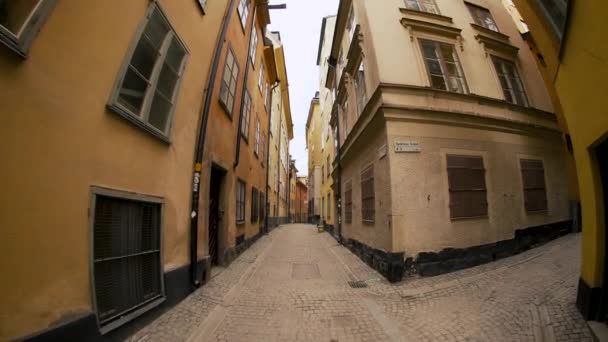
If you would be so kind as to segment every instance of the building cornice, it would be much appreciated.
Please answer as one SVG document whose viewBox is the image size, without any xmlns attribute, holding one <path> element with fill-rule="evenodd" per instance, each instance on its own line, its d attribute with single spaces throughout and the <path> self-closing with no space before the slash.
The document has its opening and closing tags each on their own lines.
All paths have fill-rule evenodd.
<svg viewBox="0 0 608 342">
<path fill-rule="evenodd" d="M 362 113 L 341 145 L 340 151 L 342 159 L 347 158 L 352 147 L 372 122 L 379 120 L 383 122 L 392 121 L 400 121 L 428 123 L 472 128 L 524 135 L 534 136 L 550 134 L 559 136 L 561 132 L 558 127 L 556 115 L 539 109 L 514 105 L 505 101 L 473 94 L 461 94 L 437 90 L 432 88 L 397 84 L 381 83 L 371 97 Z M 422 107 L 400 104 L 383 103 L 383 93 L 399 91 L 405 94 L 429 95 L 437 98 L 452 98 L 505 109 L 548 121 L 553 124 L 546 125 L 509 118 L 494 116 L 478 112 L 470 111 L 448 110 L 441 108 Z M 392 109 L 396 113 L 386 114 L 385 109 Z"/>
</svg>

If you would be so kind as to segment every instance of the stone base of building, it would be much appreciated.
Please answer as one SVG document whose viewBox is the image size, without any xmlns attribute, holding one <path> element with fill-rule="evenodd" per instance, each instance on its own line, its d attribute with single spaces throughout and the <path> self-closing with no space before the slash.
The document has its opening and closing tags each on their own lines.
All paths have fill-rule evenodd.
<svg viewBox="0 0 608 342">
<path fill-rule="evenodd" d="M 585 320 L 594 320 L 598 319 L 600 308 L 602 293 L 602 288 L 594 288 L 587 284 L 586 281 L 581 278 L 579 280 L 577 296 L 576 305 L 580 313 L 581 313 Z"/>
<path fill-rule="evenodd" d="M 404 275 L 434 276 L 476 266 L 520 253 L 572 232 L 572 220 L 517 230 L 513 239 L 501 241 L 494 243 L 464 248 L 448 248 L 438 252 L 424 252 L 419 254 L 416 259 L 412 258 L 403 259 L 405 253 L 390 253 L 373 248 L 353 239 L 346 241 L 344 245 L 371 267 L 376 270 L 391 282 L 401 281 Z"/>
<path fill-rule="evenodd" d="M 236 238 L 236 243 L 234 247 L 228 248 L 225 251 L 221 259 L 221 265 L 227 266 L 246 250 L 249 248 L 262 237 L 263 233 L 262 227 L 260 231 L 255 235 L 248 239 L 245 239 L 243 235 Z"/>
<path fill-rule="evenodd" d="M 388 280 L 391 282 L 397 282 L 402 280 L 403 272 L 403 261 L 404 253 L 390 253 L 373 248 L 353 239 L 350 239 L 345 242 L 345 246 L 360 258 L 367 264 L 381 274 Z"/>
<path fill-rule="evenodd" d="M 157 307 L 139 316 L 132 321 L 104 335 L 100 334 L 95 314 L 94 312 L 89 313 L 70 320 L 42 331 L 20 339 L 18 340 L 37 342 L 72 341 L 88 341 L 97 342 L 120 341 L 126 340 L 130 336 L 153 321 L 165 312 L 175 306 L 195 290 L 190 281 L 189 264 L 181 267 L 164 274 L 166 297 L 165 301 Z M 198 262 L 197 268 L 202 279 L 202 284 L 208 283 L 211 265 L 209 257 Z"/>
<path fill-rule="evenodd" d="M 268 220 L 269 231 L 279 226 L 280 225 L 289 224 L 290 222 L 288 217 L 269 217 Z"/>
<path fill-rule="evenodd" d="M 483 264 L 520 253 L 572 232 L 572 221 L 564 221 L 551 224 L 516 230 L 514 238 L 484 245 L 474 246 L 466 248 L 448 248 L 438 252 L 425 252 L 418 254 L 416 259 L 409 258 L 404 262 L 405 272 L 409 274 L 416 273 L 422 276 L 433 276 L 463 269 Z"/>
</svg>

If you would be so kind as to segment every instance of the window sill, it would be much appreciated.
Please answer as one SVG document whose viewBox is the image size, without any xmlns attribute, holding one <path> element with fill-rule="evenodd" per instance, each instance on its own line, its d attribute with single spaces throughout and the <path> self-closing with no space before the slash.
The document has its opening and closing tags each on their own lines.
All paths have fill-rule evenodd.
<svg viewBox="0 0 608 342">
<path fill-rule="evenodd" d="M 127 111 L 119 106 L 114 104 L 109 104 L 105 107 L 110 111 L 116 114 L 130 123 L 156 138 L 169 146 L 172 142 L 169 137 L 150 127 L 145 123 L 135 117 Z"/>
<path fill-rule="evenodd" d="M 425 32 L 453 39 L 457 39 L 461 38 L 461 29 L 448 24 L 441 23 L 436 23 L 407 18 L 402 18 L 400 22 L 404 27 L 410 31 L 410 38 L 412 41 L 414 40 L 413 31 Z"/>
<path fill-rule="evenodd" d="M 238 226 L 242 226 L 245 225 L 246 221 L 236 221 L 236 223 Z"/>
<path fill-rule="evenodd" d="M 487 36 L 491 37 L 494 39 L 503 41 L 508 42 L 510 37 L 500 32 L 492 30 L 474 23 L 471 23 L 471 26 L 477 31 L 482 33 Z"/>
<path fill-rule="evenodd" d="M 530 211 L 526 210 L 526 214 L 530 215 L 541 214 L 548 214 L 548 209 L 544 209 L 540 210 Z"/>
<path fill-rule="evenodd" d="M 483 216 L 479 216 L 465 217 L 452 217 L 449 219 L 453 222 L 458 221 L 477 220 L 484 219 L 489 219 L 489 216 L 487 215 Z"/>
<path fill-rule="evenodd" d="M 400 12 L 405 14 L 409 14 L 433 19 L 450 23 L 453 23 L 453 19 L 450 17 L 445 16 L 428 12 L 425 12 L 407 8 L 399 8 Z"/>
<path fill-rule="evenodd" d="M 16 41 L 10 37 L 4 34 L 0 31 L 0 43 L 4 44 L 7 48 L 23 59 L 27 59 L 27 53 L 28 53 L 27 49 L 23 47 Z"/>
<path fill-rule="evenodd" d="M 362 220 L 362 223 L 368 225 L 375 225 L 375 220 Z"/>
</svg>

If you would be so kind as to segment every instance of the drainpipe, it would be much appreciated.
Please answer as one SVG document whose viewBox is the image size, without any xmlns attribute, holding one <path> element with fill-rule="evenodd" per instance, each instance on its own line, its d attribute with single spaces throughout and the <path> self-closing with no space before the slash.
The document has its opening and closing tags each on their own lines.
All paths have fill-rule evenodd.
<svg viewBox="0 0 608 342">
<path fill-rule="evenodd" d="M 341 243 L 342 241 L 342 215 L 341 217 L 342 209 L 342 205 L 341 176 L 341 163 L 340 140 L 340 128 L 339 111 L 337 108 L 336 119 L 336 138 L 337 144 L 336 148 L 337 168 L 336 176 L 337 180 L 337 187 L 339 202 L 340 206 L 338 208 L 336 212 L 337 223 L 338 233 L 338 238 Z"/>
<path fill-rule="evenodd" d="M 247 59 L 244 77 L 244 80 L 241 92 L 241 96 L 239 116 L 239 121 L 236 142 L 235 160 L 232 168 L 236 169 L 239 164 L 240 160 L 241 133 L 242 126 L 243 112 L 243 107 L 245 99 L 245 93 L 247 89 L 247 85 L 250 67 L 251 63 L 251 59 L 250 55 L 252 44 L 252 35 L 255 29 L 256 11 L 257 13 L 257 5 L 255 5 L 253 13 L 253 19 L 252 28 L 249 35 L 249 40 L 247 52 Z M 251 123 L 251 116 L 250 121 Z M 258 39 L 259 42 L 259 36 Z"/>
<path fill-rule="evenodd" d="M 277 159 L 278 179 L 276 180 L 277 184 L 276 199 L 277 197 L 277 214 L 278 214 L 277 218 L 280 217 L 280 204 L 281 200 L 280 195 L 280 188 L 281 162 L 282 152 L 281 148 L 282 136 L 282 105 L 280 102 L 279 107 L 279 126 L 278 143 L 279 141 L 278 148 L 278 157 Z"/>
<path fill-rule="evenodd" d="M 228 8 L 224 16 L 220 36 L 217 42 L 212 68 L 208 82 L 203 109 L 201 114 L 202 120 L 198 136 L 195 153 L 195 160 L 193 180 L 193 185 L 191 195 L 190 239 L 190 263 L 189 272 L 192 285 L 197 289 L 200 285 L 196 272 L 198 241 L 198 221 L 200 194 L 200 182 L 207 126 L 214 87 L 217 76 L 221 55 L 230 19 L 230 15 L 234 9 L 235 0 L 230 0 Z"/>
<path fill-rule="evenodd" d="M 269 193 L 268 188 L 269 182 L 270 166 L 269 164 L 270 160 L 269 156 L 270 152 L 270 136 L 272 128 L 271 125 L 272 120 L 271 116 L 272 116 L 273 97 L 272 95 L 275 89 L 281 84 L 278 80 L 270 89 L 270 106 L 271 110 L 268 116 L 268 131 L 269 133 L 266 140 L 267 145 L 266 162 L 267 171 L 266 176 L 266 201 L 265 206 L 266 206 L 264 227 L 266 233 L 269 231 L 268 226 L 268 221 L 270 205 Z"/>
</svg>

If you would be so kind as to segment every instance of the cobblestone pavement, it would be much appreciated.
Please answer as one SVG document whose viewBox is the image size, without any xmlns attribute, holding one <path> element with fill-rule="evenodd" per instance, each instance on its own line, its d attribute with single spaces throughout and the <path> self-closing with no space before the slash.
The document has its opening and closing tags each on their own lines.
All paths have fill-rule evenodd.
<svg viewBox="0 0 608 342">
<path fill-rule="evenodd" d="M 580 235 L 570 235 L 516 256 L 473 268 L 434 277 L 409 278 L 398 284 L 390 284 L 327 234 L 318 234 L 315 227 L 307 225 L 288 225 L 277 229 L 259 241 L 209 283 L 132 337 L 130 341 L 396 341 L 591 341 L 591 333 L 574 306 L 580 259 Z M 350 288 L 348 281 L 364 280 L 367 288 Z"/>
</svg>

